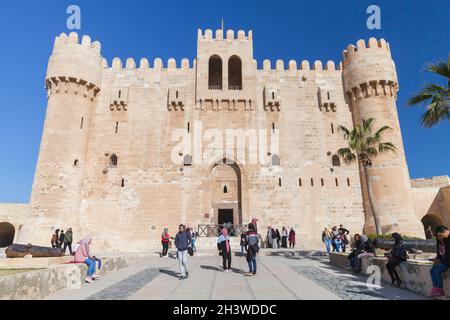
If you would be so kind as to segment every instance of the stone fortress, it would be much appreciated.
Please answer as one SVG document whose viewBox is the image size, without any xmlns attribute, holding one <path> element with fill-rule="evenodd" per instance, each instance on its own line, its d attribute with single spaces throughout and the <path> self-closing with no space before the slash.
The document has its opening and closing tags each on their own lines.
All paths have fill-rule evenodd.
<svg viewBox="0 0 450 320">
<path fill-rule="evenodd" d="M 80 41 L 76 33 L 56 37 L 45 80 L 48 97 L 47 111 L 30 204 L 0 204 L 0 237 L 5 244 L 10 242 L 49 245 L 51 235 L 56 228 L 73 227 L 76 239 L 91 233 L 98 250 L 143 250 L 160 245 L 161 230 L 168 226 L 172 235 L 181 222 L 193 227 L 226 223 L 245 224 L 255 217 L 259 219 L 259 231 L 264 235 L 267 226 L 294 227 L 301 246 L 311 248 L 321 246 L 321 233 L 324 227 L 342 223 L 353 232 L 374 232 L 374 224 L 369 205 L 364 170 L 355 163 L 347 166 L 335 153 L 346 145 L 338 126 L 351 127 L 365 118 L 376 118 L 375 129 L 387 124 L 393 129 L 383 137 L 397 145 L 398 152 L 378 156 L 368 174 L 372 187 L 374 203 L 379 213 L 383 232 L 398 231 L 407 235 L 424 237 L 424 225 L 449 224 L 450 182 L 448 176 L 410 181 L 396 107 L 396 99 L 399 85 L 389 46 L 385 40 L 361 40 L 345 49 L 341 64 L 301 61 L 289 61 L 287 66 L 279 59 L 274 65 L 266 59 L 261 70 L 254 59 L 252 32 L 218 30 L 198 30 L 197 56 L 194 62 L 184 58 L 179 64 L 172 58 L 164 65 L 161 59 L 155 59 L 151 67 L 147 59 L 141 59 L 138 67 L 131 57 L 124 66 L 119 58 L 114 58 L 111 67 L 101 54 L 101 45 L 84 35 Z M 213 148 L 209 158 L 203 155 L 213 139 L 208 133 L 223 135 L 230 129 L 236 133 L 236 145 Z M 259 161 L 248 161 L 256 152 L 250 147 L 265 141 L 269 147 L 257 150 Z M 174 132 L 181 131 L 186 138 L 178 151 Z M 255 142 L 251 132 L 262 132 Z M 196 134 L 204 139 L 193 141 Z"/>
</svg>

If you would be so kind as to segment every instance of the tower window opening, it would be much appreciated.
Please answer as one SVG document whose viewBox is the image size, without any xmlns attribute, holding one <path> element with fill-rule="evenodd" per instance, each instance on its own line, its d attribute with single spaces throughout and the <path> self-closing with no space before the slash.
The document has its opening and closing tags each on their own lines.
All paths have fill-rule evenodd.
<svg viewBox="0 0 450 320">
<path fill-rule="evenodd" d="M 188 122 L 187 125 L 187 131 L 189 134 L 190 130 L 190 122 Z"/>
<path fill-rule="evenodd" d="M 176 94 L 176 99 L 178 99 L 179 95 L 179 91 L 177 89 Z"/>
<path fill-rule="evenodd" d="M 314 186 L 314 181 L 312 177 L 311 180 L 311 186 Z"/>
<path fill-rule="evenodd" d="M 303 179 L 299 178 L 299 187 L 302 187 L 302 180 Z"/>
<path fill-rule="evenodd" d="M 275 100 L 275 92 L 272 92 L 272 100 Z"/>
<path fill-rule="evenodd" d="M 279 187 L 283 186 L 282 185 L 282 181 L 280 177 L 279 179 Z"/>
<path fill-rule="evenodd" d="M 333 155 L 332 160 L 332 164 L 334 167 L 338 167 L 342 164 L 340 164 L 340 159 L 338 155 Z"/>
<path fill-rule="evenodd" d="M 330 99 L 330 94 L 331 93 L 327 92 L 327 97 L 329 101 Z"/>
<path fill-rule="evenodd" d="M 84 117 L 81 118 L 80 126 L 80 130 L 83 129 L 84 121 Z"/>
<path fill-rule="evenodd" d="M 334 129 L 334 125 L 335 124 L 331 123 L 331 131 L 333 135 L 335 133 Z"/>
<path fill-rule="evenodd" d="M 348 179 L 347 177 L 347 186 L 350 187 L 351 186 L 350 181 L 349 177 Z"/>
<path fill-rule="evenodd" d="M 79 163 L 79 161 L 80 160 L 76 159 L 73 164 L 74 167 L 78 167 Z"/>
<path fill-rule="evenodd" d="M 110 167 L 114 167 L 113 168 L 117 167 L 118 163 L 118 159 L 117 155 L 114 154 L 110 156 L 110 164 L 109 162 Z"/>
<path fill-rule="evenodd" d="M 338 178 L 335 178 L 336 187 L 340 186 L 339 185 Z"/>
<path fill-rule="evenodd" d="M 228 74 L 229 90 L 242 90 L 242 62 L 241 60 L 238 56 L 234 55 L 229 59 L 228 64 Z"/>
<path fill-rule="evenodd" d="M 121 90 L 119 90 L 118 95 L 119 100 L 121 97 Z"/>
<path fill-rule="evenodd" d="M 223 191 L 224 194 L 227 194 L 228 193 L 228 189 L 226 185 L 225 184 Z"/>
<path fill-rule="evenodd" d="M 125 179 L 122 179 L 121 182 L 121 186 L 122 188 L 125 187 Z"/>
<path fill-rule="evenodd" d="M 120 123 L 116 122 L 115 131 L 115 132 L 117 135 L 118 131 L 119 124 Z"/>
<path fill-rule="evenodd" d="M 209 62 L 208 83 L 208 89 L 211 90 L 222 90 L 222 85 L 223 71 L 222 60 L 218 55 L 214 55 L 210 57 Z"/>
<path fill-rule="evenodd" d="M 324 184 L 324 180 L 325 179 L 321 178 L 321 185 L 323 188 Z"/>
</svg>

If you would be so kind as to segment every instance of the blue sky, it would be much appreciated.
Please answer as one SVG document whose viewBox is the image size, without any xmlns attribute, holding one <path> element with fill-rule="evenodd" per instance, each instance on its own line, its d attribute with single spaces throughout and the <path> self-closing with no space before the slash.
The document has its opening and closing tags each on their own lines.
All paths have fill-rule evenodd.
<svg viewBox="0 0 450 320">
<path fill-rule="evenodd" d="M 46 94 L 44 88 L 46 66 L 55 36 L 62 32 L 69 32 L 66 27 L 66 9 L 72 3 L 81 7 L 82 29 L 78 33 L 87 34 L 102 43 L 102 55 L 110 61 L 116 56 L 123 58 L 132 57 L 137 61 L 143 56 L 152 61 L 156 56 L 166 60 L 172 56 L 179 61 L 184 57 L 195 59 L 197 28 L 219 28 L 223 16 L 226 29 L 252 29 L 254 38 L 254 54 L 260 66 L 264 59 L 303 60 L 341 61 L 341 51 L 350 43 L 355 43 L 359 38 L 384 37 L 390 42 L 399 77 L 400 87 L 398 109 L 411 178 L 450 174 L 450 123 L 444 123 L 432 129 L 421 128 L 419 121 L 421 110 L 406 108 L 405 103 L 409 95 L 427 81 L 443 81 L 425 73 L 422 68 L 425 63 L 446 59 L 450 51 L 450 0 L 398 0 L 394 1 L 376 0 L 319 0 L 313 1 L 291 0 L 176 1 L 112 0 L 83 1 L 43 0 L 38 1 L 0 0 L 0 38 L 2 42 L 0 53 L 1 69 L 0 76 L 1 100 L 0 151 L 0 202 L 28 202 L 34 177 L 46 107 Z M 372 4 L 380 5 L 382 15 L 382 30 L 368 30 L 366 8 Z"/>
</svg>

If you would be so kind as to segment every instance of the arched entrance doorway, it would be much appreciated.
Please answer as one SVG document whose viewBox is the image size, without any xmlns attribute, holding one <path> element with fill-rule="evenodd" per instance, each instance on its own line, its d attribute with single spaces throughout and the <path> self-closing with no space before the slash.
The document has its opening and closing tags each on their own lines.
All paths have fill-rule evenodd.
<svg viewBox="0 0 450 320">
<path fill-rule="evenodd" d="M 421 221 L 424 227 L 425 235 L 427 235 L 426 229 L 430 226 L 433 233 L 434 233 L 435 228 L 440 225 L 443 225 L 442 219 L 436 216 L 431 214 L 428 214 L 424 216 Z"/>
<path fill-rule="evenodd" d="M 0 248 L 6 247 L 12 244 L 14 240 L 15 230 L 14 226 L 11 224 L 6 222 L 2 222 L 1 224 L 0 222 Z"/>
<path fill-rule="evenodd" d="M 222 159 L 224 160 L 214 164 L 211 170 L 211 183 L 210 187 L 212 208 L 214 212 L 214 218 L 215 224 L 221 225 L 225 224 L 238 225 L 242 225 L 242 198 L 241 175 L 241 171 L 238 165 L 234 162 L 227 159 Z"/>
</svg>

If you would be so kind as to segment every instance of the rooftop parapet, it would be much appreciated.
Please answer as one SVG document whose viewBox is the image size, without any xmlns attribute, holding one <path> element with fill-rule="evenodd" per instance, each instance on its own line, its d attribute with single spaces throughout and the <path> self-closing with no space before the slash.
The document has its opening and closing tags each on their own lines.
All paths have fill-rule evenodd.
<svg viewBox="0 0 450 320">
<path fill-rule="evenodd" d="M 316 60 L 312 65 L 312 69 L 309 61 L 303 60 L 298 67 L 297 61 L 293 60 L 289 60 L 288 65 L 288 69 L 286 69 L 290 71 L 299 70 L 308 71 L 312 70 L 321 71 L 340 71 L 342 66 L 340 63 L 336 68 L 334 61 L 329 60 L 325 65 L 320 60 Z M 275 64 L 275 68 L 272 68 L 272 62 L 268 59 L 263 60 L 263 69 L 261 70 L 268 71 L 274 71 L 272 70 L 280 71 L 285 71 L 285 65 L 284 60 L 278 59 Z"/>
<path fill-rule="evenodd" d="M 204 32 L 200 29 L 198 29 L 198 41 L 221 41 L 225 40 L 230 41 L 236 40 L 240 42 L 247 42 L 252 41 L 252 32 L 251 30 L 246 34 L 244 30 L 240 30 L 236 33 L 232 30 L 227 30 L 224 35 L 224 31 L 221 29 L 219 29 L 214 32 L 210 29 L 206 29 Z"/>
<path fill-rule="evenodd" d="M 378 40 L 372 37 L 367 44 L 365 40 L 361 39 L 357 41 L 356 46 L 352 44 L 348 45 L 346 50 L 342 51 L 344 62 L 351 58 L 355 55 L 359 55 L 368 52 L 374 52 L 383 54 L 387 54 L 391 58 L 391 53 L 389 44 L 383 39 Z"/>
<path fill-rule="evenodd" d="M 147 58 L 140 59 L 139 68 L 133 58 L 127 58 L 125 65 L 125 70 L 147 70 L 151 69 L 160 71 L 163 70 L 187 70 L 191 69 L 191 64 L 188 58 L 184 58 L 181 60 L 181 64 L 178 64 L 174 58 L 169 58 L 164 68 L 163 60 L 160 58 L 155 58 L 153 62 L 153 66 L 151 67 L 149 62 Z M 117 57 L 113 59 L 111 69 L 116 71 L 124 69 L 122 61 L 120 58 Z M 103 64 L 107 66 L 109 64 L 104 62 Z"/>
<path fill-rule="evenodd" d="M 99 87 L 101 83 L 102 71 L 105 63 L 101 55 L 101 44 L 97 41 L 92 42 L 91 38 L 85 35 L 80 39 L 76 32 L 72 32 L 68 35 L 62 33 L 55 38 L 52 54 L 49 60 L 46 79 L 65 77 L 77 79 L 81 82 L 91 83 Z"/>
</svg>

